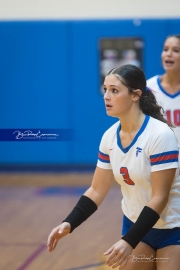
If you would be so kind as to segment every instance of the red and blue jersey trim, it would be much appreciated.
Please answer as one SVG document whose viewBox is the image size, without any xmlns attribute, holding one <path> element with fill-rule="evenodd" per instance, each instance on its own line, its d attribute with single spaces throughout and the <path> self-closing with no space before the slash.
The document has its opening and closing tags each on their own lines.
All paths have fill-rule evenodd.
<svg viewBox="0 0 180 270">
<path fill-rule="evenodd" d="M 110 160 L 109 155 L 103 153 L 99 151 L 98 155 L 98 159 L 102 162 L 106 163 L 110 163 Z"/>
<path fill-rule="evenodd" d="M 176 162 L 178 162 L 178 156 L 179 152 L 177 151 L 167 151 L 169 152 L 164 152 L 159 154 L 151 155 L 150 158 L 151 166 L 162 164 Z"/>
</svg>

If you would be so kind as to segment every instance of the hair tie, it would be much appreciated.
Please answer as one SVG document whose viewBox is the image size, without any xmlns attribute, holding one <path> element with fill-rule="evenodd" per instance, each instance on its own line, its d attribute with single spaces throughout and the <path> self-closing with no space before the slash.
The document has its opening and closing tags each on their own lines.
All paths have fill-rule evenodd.
<svg viewBox="0 0 180 270">
<path fill-rule="evenodd" d="M 146 87 L 146 91 L 150 91 L 150 89 L 147 85 Z"/>
</svg>

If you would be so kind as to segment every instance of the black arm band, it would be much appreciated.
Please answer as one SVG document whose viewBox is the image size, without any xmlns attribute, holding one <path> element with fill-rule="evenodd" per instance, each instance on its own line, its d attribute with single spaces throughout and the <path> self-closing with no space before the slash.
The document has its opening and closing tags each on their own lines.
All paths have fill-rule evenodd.
<svg viewBox="0 0 180 270">
<path fill-rule="evenodd" d="M 97 210 L 97 206 L 94 201 L 92 201 L 89 197 L 82 195 L 76 205 L 72 211 L 63 222 L 67 222 L 70 223 L 71 227 L 70 233 L 71 232 L 88 218 Z"/>
<path fill-rule="evenodd" d="M 154 210 L 146 206 L 145 206 L 139 216 L 137 220 L 130 229 L 122 238 L 124 240 L 130 244 L 133 248 L 135 248 L 141 240 L 149 231 L 156 223 L 160 217 Z"/>
</svg>

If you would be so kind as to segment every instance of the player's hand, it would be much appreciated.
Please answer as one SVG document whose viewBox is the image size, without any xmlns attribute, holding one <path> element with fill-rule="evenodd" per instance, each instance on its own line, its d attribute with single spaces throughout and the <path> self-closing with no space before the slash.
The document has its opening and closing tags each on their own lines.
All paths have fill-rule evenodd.
<svg viewBox="0 0 180 270">
<path fill-rule="evenodd" d="M 131 245 L 126 242 L 126 241 L 122 239 L 115 244 L 108 250 L 103 254 L 109 257 L 107 258 L 106 263 L 109 267 L 115 268 L 119 266 L 119 269 L 124 267 L 126 265 L 130 255 L 131 255 L 133 249 Z"/>
<path fill-rule="evenodd" d="M 53 229 L 48 238 L 47 244 L 47 248 L 49 252 L 53 251 L 56 247 L 57 244 L 59 240 L 65 236 L 70 233 L 71 225 L 67 222 L 63 222 L 62 224 Z"/>
</svg>

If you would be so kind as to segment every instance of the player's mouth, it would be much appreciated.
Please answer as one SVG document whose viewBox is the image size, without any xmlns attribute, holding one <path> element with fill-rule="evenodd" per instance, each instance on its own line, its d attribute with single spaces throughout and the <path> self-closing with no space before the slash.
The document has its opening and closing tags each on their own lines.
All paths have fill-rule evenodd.
<svg viewBox="0 0 180 270">
<path fill-rule="evenodd" d="M 105 104 L 107 110 L 113 108 L 111 107 L 114 107 L 109 104 Z"/>
<path fill-rule="evenodd" d="M 173 60 L 166 60 L 164 61 L 165 65 L 170 66 L 171 66 L 175 63 L 174 62 Z"/>
</svg>

